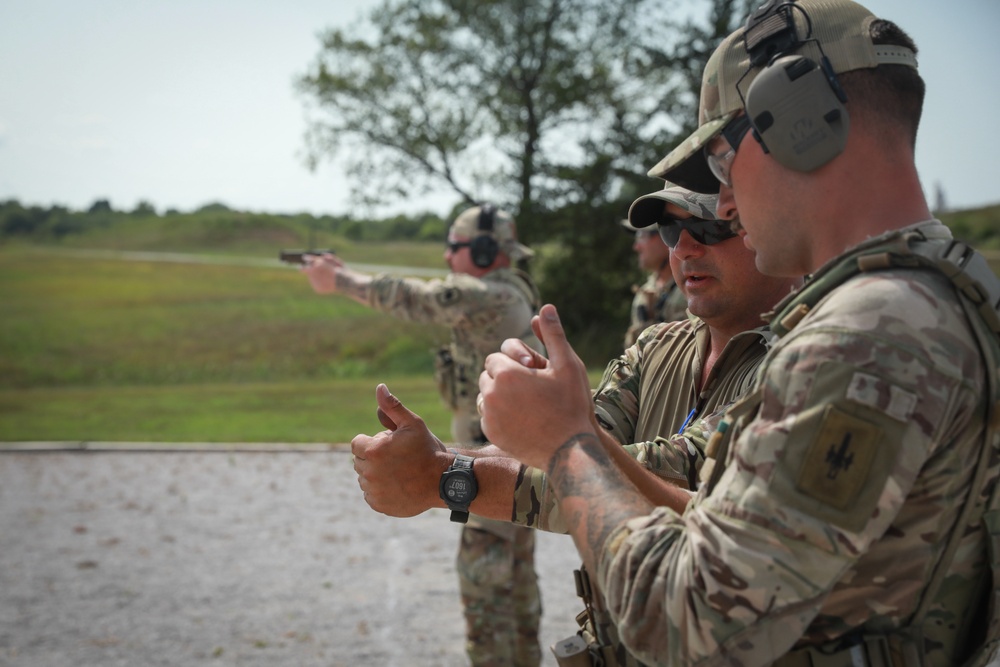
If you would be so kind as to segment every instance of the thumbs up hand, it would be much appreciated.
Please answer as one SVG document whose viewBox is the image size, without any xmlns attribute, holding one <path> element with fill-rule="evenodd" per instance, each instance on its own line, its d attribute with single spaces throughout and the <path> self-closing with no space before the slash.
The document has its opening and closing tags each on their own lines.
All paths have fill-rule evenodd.
<svg viewBox="0 0 1000 667">
<path fill-rule="evenodd" d="M 547 471 L 549 462 L 560 446 L 574 436 L 583 433 L 597 433 L 591 392 L 585 366 L 568 342 L 554 306 L 545 304 L 532 323 L 536 333 L 545 345 L 548 356 L 547 361 L 537 355 L 528 355 L 508 341 L 506 352 L 514 351 L 513 355 L 501 351 L 487 357 L 484 371 L 480 377 L 482 429 L 489 441 L 525 464 Z"/>
<path fill-rule="evenodd" d="M 438 483 L 442 472 L 446 470 L 452 458 L 440 440 L 432 434 L 422 419 L 411 411 L 381 383 L 376 389 L 377 412 L 379 420 L 388 430 L 369 436 L 362 434 L 356 435 L 351 444 L 355 471 L 366 502 L 376 511 L 395 517 L 415 516 L 433 507 L 444 506 L 438 494 Z"/>
</svg>

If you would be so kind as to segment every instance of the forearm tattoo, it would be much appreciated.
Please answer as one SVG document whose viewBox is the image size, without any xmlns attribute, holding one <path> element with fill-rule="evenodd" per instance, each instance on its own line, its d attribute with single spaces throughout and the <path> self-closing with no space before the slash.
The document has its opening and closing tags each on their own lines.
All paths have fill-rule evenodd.
<svg viewBox="0 0 1000 667">
<path fill-rule="evenodd" d="M 599 438 L 593 434 L 584 433 L 573 436 L 558 449 L 550 463 L 548 473 L 550 481 L 563 509 L 569 531 L 577 540 L 578 546 L 585 546 L 590 552 L 591 563 L 595 563 L 607 539 L 625 520 L 648 514 L 653 507 L 611 460 Z M 578 457 L 573 463 L 569 455 L 577 448 L 589 460 L 582 465 Z M 589 554 L 583 554 L 586 561 Z"/>
</svg>

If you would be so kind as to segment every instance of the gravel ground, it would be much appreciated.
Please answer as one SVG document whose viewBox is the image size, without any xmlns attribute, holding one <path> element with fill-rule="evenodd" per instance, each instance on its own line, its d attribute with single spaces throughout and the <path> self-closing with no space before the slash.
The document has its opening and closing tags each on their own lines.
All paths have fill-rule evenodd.
<svg viewBox="0 0 1000 667">
<path fill-rule="evenodd" d="M 361 499 L 347 450 L 323 452 L 58 451 L 0 453 L 0 667 L 38 667 L 238 665 L 243 666 L 465 666 L 464 630 L 453 565 L 460 529 L 439 509 L 408 519 L 394 519 L 372 512 Z M 573 589 L 571 570 L 580 562 L 569 537 L 540 533 L 535 557 L 543 594 L 543 665 L 556 665 L 547 646 L 575 631 L 574 615 L 581 607 Z"/>
</svg>

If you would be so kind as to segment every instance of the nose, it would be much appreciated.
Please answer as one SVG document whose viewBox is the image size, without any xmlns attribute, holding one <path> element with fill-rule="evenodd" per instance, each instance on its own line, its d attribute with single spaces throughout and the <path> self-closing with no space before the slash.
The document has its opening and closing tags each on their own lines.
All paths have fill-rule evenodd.
<svg viewBox="0 0 1000 667">
<path fill-rule="evenodd" d="M 694 239 L 686 229 L 682 229 L 677 242 L 672 251 L 677 258 L 682 260 L 688 258 L 701 256 L 705 254 L 705 246 Z"/>
<path fill-rule="evenodd" d="M 732 187 L 720 184 L 719 196 L 716 209 L 716 213 L 719 219 L 732 221 L 738 219 L 738 211 L 733 193 Z"/>
</svg>

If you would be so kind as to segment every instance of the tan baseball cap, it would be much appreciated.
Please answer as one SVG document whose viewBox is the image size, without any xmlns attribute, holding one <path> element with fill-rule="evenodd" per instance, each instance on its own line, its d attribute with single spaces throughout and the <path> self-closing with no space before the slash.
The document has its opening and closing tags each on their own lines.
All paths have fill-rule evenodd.
<svg viewBox="0 0 1000 667">
<path fill-rule="evenodd" d="M 492 231 L 484 231 L 479 228 L 481 207 L 475 206 L 464 211 L 456 217 L 450 228 L 450 235 L 471 239 L 477 236 L 488 235 L 495 239 L 504 253 L 514 261 L 529 259 L 534 256 L 534 251 L 517 241 L 516 224 L 512 216 L 501 209 L 494 209 Z"/>
<path fill-rule="evenodd" d="M 692 216 L 707 220 L 717 220 L 716 206 L 718 201 L 718 195 L 697 193 L 668 182 L 662 190 L 642 196 L 636 199 L 629 208 L 628 217 L 629 227 L 633 229 L 640 229 L 655 224 L 662 216 L 665 202 L 673 204 L 689 212 Z"/>
<path fill-rule="evenodd" d="M 708 168 L 703 149 L 744 107 L 743 97 L 761 68 L 751 66 L 745 40 L 746 27 L 741 27 L 727 37 L 710 57 L 703 74 L 699 111 L 699 127 L 648 172 L 649 176 L 662 178 L 699 192 L 718 192 L 719 183 Z M 825 53 L 836 74 L 862 69 L 874 68 L 881 64 L 893 64 L 917 67 L 916 55 L 905 47 L 873 44 L 868 31 L 876 16 L 863 6 L 849 0 L 795 0 L 788 2 L 798 38 L 815 40 L 800 45 L 794 52 L 819 62 Z"/>
</svg>

